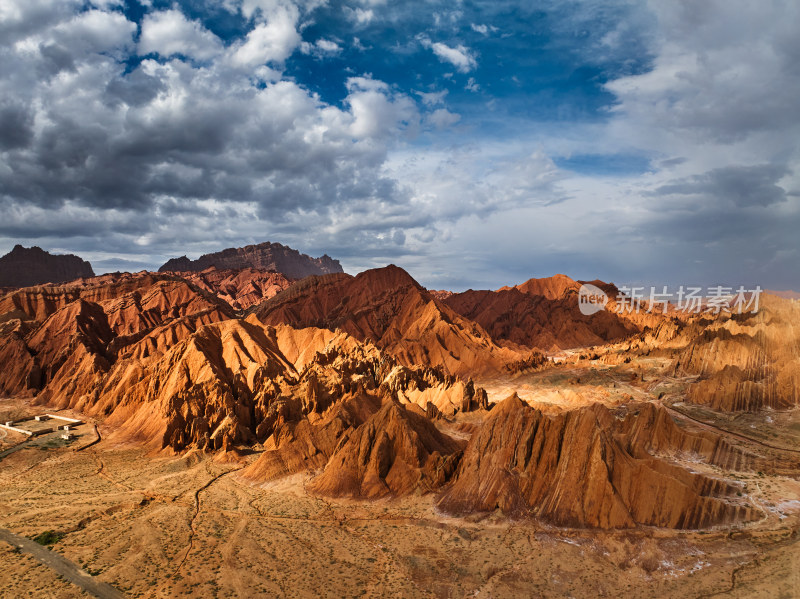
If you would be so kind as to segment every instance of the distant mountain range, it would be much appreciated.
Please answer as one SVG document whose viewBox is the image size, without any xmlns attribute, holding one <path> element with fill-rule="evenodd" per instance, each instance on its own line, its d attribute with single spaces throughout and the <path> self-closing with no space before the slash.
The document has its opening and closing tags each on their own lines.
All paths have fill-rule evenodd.
<svg viewBox="0 0 800 599">
<path fill-rule="evenodd" d="M 339 261 L 325 255 L 318 258 L 313 258 L 290 247 L 277 243 L 266 242 L 256 245 L 250 245 L 240 248 L 230 248 L 214 253 L 206 254 L 195 260 L 191 260 L 185 256 L 171 259 L 159 268 L 159 272 L 199 272 L 211 267 L 219 269 L 234 269 L 253 268 L 279 272 L 292 279 L 299 279 L 312 275 L 320 275 L 344 272 Z"/>
<path fill-rule="evenodd" d="M 0 258 L 0 287 L 25 287 L 49 283 L 59 283 L 85 277 L 94 277 L 94 272 L 90 263 L 74 255 L 54 255 L 36 246 L 27 248 L 17 244 L 10 252 Z"/>
<path fill-rule="evenodd" d="M 323 275 L 343 272 L 340 262 L 326 255 L 317 258 L 313 258 L 290 247 L 277 243 L 266 242 L 239 248 L 230 248 L 214 253 L 204 254 L 194 261 L 185 256 L 170 259 L 159 268 L 159 272 L 189 272 L 198 273 L 215 267 L 218 271 L 251 269 L 279 273 L 288 279 L 285 283 L 277 282 L 282 289 L 291 280 L 301 279 L 311 275 Z M 51 254 L 36 246 L 28 248 L 16 244 L 11 252 L 0 258 L 0 288 L 19 288 L 51 283 L 60 283 L 77 279 L 95 276 L 91 264 L 77 256 Z M 253 273 L 256 278 L 263 276 Z"/>
</svg>

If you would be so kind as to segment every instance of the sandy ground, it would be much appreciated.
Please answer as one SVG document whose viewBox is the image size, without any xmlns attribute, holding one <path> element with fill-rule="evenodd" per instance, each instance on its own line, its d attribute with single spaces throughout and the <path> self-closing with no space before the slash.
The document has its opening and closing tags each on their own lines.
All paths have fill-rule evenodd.
<svg viewBox="0 0 800 599">
<path fill-rule="evenodd" d="M 797 543 L 799 501 L 795 480 L 758 480 L 760 502 L 775 507 L 759 525 L 730 530 L 679 532 L 646 529 L 614 532 L 554 529 L 534 522 L 510 522 L 498 515 L 473 520 L 451 519 L 436 513 L 429 496 L 379 503 L 331 502 L 306 495 L 302 476 L 263 489 L 238 482 L 235 466 L 218 464 L 206 458 L 151 458 L 134 449 L 104 449 L 101 443 L 95 451 L 25 449 L 5 459 L 0 470 L 0 526 L 29 537 L 50 529 L 67 533 L 53 548 L 73 562 L 132 597 L 261 597 L 265 596 L 328 597 L 527 597 L 550 596 L 696 597 L 725 593 L 731 596 L 794 597 L 800 589 L 800 548 Z M 26 556 L 0 543 L 4 567 L 0 575 L 0 596 L 81 596 L 79 589 L 66 584 Z"/>
<path fill-rule="evenodd" d="M 746 499 L 764 511 L 763 520 L 746 526 L 702 531 L 673 531 L 645 528 L 626 531 L 560 530 L 535 521 L 510 521 L 499 514 L 463 519 L 449 518 L 437 512 L 432 495 L 371 503 L 323 500 L 305 493 L 308 476 L 300 475 L 261 487 L 245 484 L 236 476 L 243 463 L 222 464 L 200 453 L 181 456 L 147 456 L 139 448 L 112 446 L 104 441 L 78 453 L 68 446 L 39 446 L 22 449 L 0 460 L 0 527 L 29 538 L 50 529 L 65 535 L 51 548 L 101 581 L 109 583 L 130 597 L 528 597 L 800 597 L 800 484 L 796 479 L 758 474 L 713 472 L 746 485 Z M 604 368 L 581 367 L 556 369 L 502 385 L 528 387 L 542 397 L 567 389 L 580 398 L 608 394 L 612 405 L 620 397 L 679 399 L 683 382 L 626 367 Z M 0 597 L 79 597 L 87 595 L 29 556 L 0 541 Z M 704 412 L 692 414 L 724 428 L 734 422 L 735 432 L 772 440 L 775 434 L 788 449 L 800 449 L 793 432 L 798 420 L 795 413 L 768 413 L 739 420 Z M 24 410 L 27 403 L 0 400 L 0 408 Z M 693 462 L 691 468 L 709 468 Z"/>
<path fill-rule="evenodd" d="M 508 378 L 480 380 L 476 382 L 485 388 L 490 402 L 498 402 L 516 392 L 521 399 L 540 409 L 555 408 L 577 408 L 597 403 L 612 407 L 634 400 L 647 401 L 653 398 L 653 390 L 657 394 L 667 389 L 664 376 L 661 372 L 669 363 L 665 360 L 652 360 L 646 359 L 632 365 L 612 366 L 589 360 L 552 367 L 545 370 L 521 374 Z M 687 381 L 674 381 L 673 387 L 682 389 Z M 655 381 L 661 381 L 661 388 L 655 389 Z"/>
</svg>

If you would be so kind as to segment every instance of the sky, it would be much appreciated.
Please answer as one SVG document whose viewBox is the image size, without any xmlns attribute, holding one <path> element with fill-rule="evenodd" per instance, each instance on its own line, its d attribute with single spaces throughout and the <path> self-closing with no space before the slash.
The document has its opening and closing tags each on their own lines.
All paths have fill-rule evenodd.
<svg viewBox="0 0 800 599">
<path fill-rule="evenodd" d="M 394 262 L 427 287 L 441 289 L 494 288 L 556 273 L 623 284 L 760 286 L 775 289 L 800 289 L 800 40 L 800 3 L 793 1 L 459 0 L 188 0 L 3 0 L 0 4 L 0 254 L 19 244 L 88 258 L 97 272 L 155 269 L 170 257 L 201 254 L 270 240 L 315 256 L 328 253 L 352 273 Z"/>
</svg>

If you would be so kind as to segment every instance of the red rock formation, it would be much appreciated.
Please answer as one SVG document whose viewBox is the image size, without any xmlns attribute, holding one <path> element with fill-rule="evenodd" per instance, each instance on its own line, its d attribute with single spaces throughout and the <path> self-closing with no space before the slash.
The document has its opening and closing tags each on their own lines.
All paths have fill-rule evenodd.
<svg viewBox="0 0 800 599">
<path fill-rule="evenodd" d="M 792 476 L 796 473 L 800 463 L 784 458 L 767 458 L 749 452 L 732 444 L 720 435 L 700 428 L 689 430 L 677 425 L 667 410 L 652 403 L 636 403 L 625 407 L 622 411 L 626 413 L 624 421 L 618 425 L 618 438 L 624 440 L 626 449 L 633 455 L 652 454 L 658 456 L 675 457 L 693 462 L 699 461 L 710 464 L 727 471 L 744 472 L 753 472 L 762 471 Z"/>
<path fill-rule="evenodd" d="M 41 386 L 41 370 L 34 356 L 21 335 L 16 331 L 8 331 L 0 335 L 0 361 L 3 365 L 0 381 L 0 396 L 17 396 L 34 394 Z"/>
<path fill-rule="evenodd" d="M 114 336 L 105 313 L 99 305 L 79 299 L 51 315 L 34 331 L 27 337 L 26 342 L 41 372 L 40 381 L 46 392 L 40 395 L 39 400 L 44 403 L 63 394 L 83 393 L 93 388 L 97 380 L 109 368 L 110 363 L 106 348 Z"/>
<path fill-rule="evenodd" d="M 233 319 L 201 327 L 163 354 L 141 358 L 137 352 L 117 361 L 95 388 L 94 398 L 83 396 L 72 407 L 93 413 L 110 414 L 109 422 L 118 426 L 121 436 L 145 441 L 157 448 L 168 447 L 179 450 L 192 446 L 217 449 L 224 443 L 235 444 L 262 441 L 279 453 L 267 459 L 290 459 L 297 464 L 318 468 L 319 453 L 330 456 L 334 448 L 335 433 L 358 423 L 354 415 L 360 408 L 353 397 L 358 397 L 368 406 L 377 396 L 390 397 L 429 385 L 444 397 L 451 388 L 462 402 L 466 391 L 451 378 L 426 369 L 411 370 L 403 382 L 387 378 L 398 366 L 374 347 L 360 343 L 345 334 L 309 330 L 289 332 L 288 327 L 264 327 L 254 316 L 247 320 Z M 313 357 L 295 353 L 298 338 L 317 343 Z M 261 473 L 273 472 L 275 467 L 261 465 Z M 481 395 L 483 391 L 469 387 L 473 397 Z"/>
<path fill-rule="evenodd" d="M 362 343 L 346 334 L 322 329 L 294 329 L 286 326 L 266 327 L 254 315 L 245 320 L 234 319 L 230 307 L 211 294 L 182 279 L 171 276 L 143 273 L 110 275 L 76 281 L 66 285 L 22 289 L 3 299 L 0 308 L 7 310 L 0 323 L 0 352 L 12 365 L 0 373 L 0 392 L 37 394 L 36 402 L 80 410 L 91 416 L 107 417 L 120 438 L 136 439 L 154 447 L 181 450 L 191 447 L 218 449 L 267 440 L 279 446 L 291 431 L 300 436 L 307 428 L 313 439 L 318 424 L 347 397 L 367 397 L 365 405 L 379 396 L 415 406 L 435 402 L 449 413 L 486 404 L 485 392 L 436 369 L 403 367 L 371 345 Z M 336 446 L 325 446 L 329 457 Z M 349 427 L 364 421 L 349 420 Z"/>
<path fill-rule="evenodd" d="M 179 272 L 174 274 L 181 277 L 200 288 L 220 298 L 236 310 L 244 310 L 265 300 L 273 297 L 290 286 L 293 282 L 281 273 L 253 268 L 219 270 L 212 267 L 200 272 Z"/>
<path fill-rule="evenodd" d="M 782 291 L 774 290 L 766 290 L 766 293 L 778 297 L 785 299 L 792 300 L 800 300 L 800 292 L 795 291 L 791 290 L 780 290 Z"/>
<path fill-rule="evenodd" d="M 0 322 L 15 318 L 40 322 L 58 310 L 79 299 L 109 307 L 110 312 L 127 309 L 127 314 L 142 312 L 142 327 L 154 318 L 160 319 L 173 317 L 178 313 L 187 313 L 197 308 L 204 309 L 213 306 L 227 307 L 223 302 L 176 277 L 144 272 L 136 274 L 116 273 L 85 279 L 78 279 L 62 285 L 46 285 L 19 289 L 0 298 Z M 129 321 L 129 327 L 138 328 L 139 317 Z M 115 308 L 111 307 L 115 302 L 121 304 Z M 119 317 L 125 321 L 125 314 Z M 162 316 L 154 316 L 157 311 Z"/>
<path fill-rule="evenodd" d="M 267 335 L 263 327 L 241 320 L 233 319 L 201 327 L 193 334 L 178 343 L 157 359 L 144 361 L 132 359 L 118 361 L 99 385 L 95 399 L 91 405 L 73 406 L 91 413 L 109 414 L 108 422 L 118 428 L 120 436 L 138 439 L 157 448 L 168 447 L 179 450 L 192 446 L 220 449 L 225 439 L 234 444 L 255 442 L 257 426 L 266 418 L 273 402 L 281 395 L 281 384 L 297 375 L 293 367 L 281 354 L 274 340 Z"/>
<path fill-rule="evenodd" d="M 446 300 L 450 296 L 454 295 L 454 292 L 446 290 L 428 290 L 431 295 L 436 299 L 442 301 Z"/>
<path fill-rule="evenodd" d="M 63 405 L 80 403 L 79 398 L 92 394 L 122 348 L 141 357 L 155 353 L 157 344 L 176 343 L 178 335 L 193 332 L 197 324 L 229 319 L 229 308 L 214 297 L 205 295 L 181 280 L 146 273 L 139 275 L 114 275 L 81 280 L 62 286 L 44 286 L 21 289 L 0 299 L 0 322 L 21 324 L 13 329 L 0 331 L 0 353 L 14 357 L 12 366 L 0 372 L 0 388 L 9 393 L 38 394 L 37 402 Z M 177 325 L 158 330 L 166 324 L 195 314 L 194 323 L 183 331 Z"/>
<path fill-rule="evenodd" d="M 19 289 L 0 298 L 0 321 L 15 319 L 42 321 L 57 310 L 78 299 L 80 295 L 79 290 L 53 286 L 45 286 Z"/>
<path fill-rule="evenodd" d="M 251 482 L 264 483 L 292 474 L 323 469 L 335 451 L 344 433 L 360 426 L 380 409 L 380 400 L 377 396 L 364 393 L 356 393 L 343 398 L 313 424 L 307 418 L 287 423 L 277 428 L 265 444 L 265 451 L 256 461 L 242 471 L 240 477 Z"/>
<path fill-rule="evenodd" d="M 690 387 L 688 397 L 690 401 L 725 411 L 757 410 L 766 407 L 785 409 L 800 405 L 800 329 L 797 325 L 800 315 L 800 305 L 792 301 L 764 294 L 759 311 L 755 314 L 749 313 L 704 320 L 703 327 L 689 327 L 683 336 L 692 339 L 675 360 L 675 370 L 681 373 L 700 376 L 700 380 Z"/>
<path fill-rule="evenodd" d="M 468 291 L 445 298 L 445 303 L 459 314 L 480 324 L 494 339 L 528 347 L 554 351 L 578 347 L 600 345 L 622 339 L 640 331 L 638 327 L 610 311 L 601 311 L 588 317 L 580 312 L 576 293 L 568 293 L 573 287 L 565 287 L 565 295 L 559 292 L 560 287 L 550 285 L 539 289 L 527 283 L 517 288 L 507 288 L 496 291 Z M 518 288 L 534 288 L 542 294 L 525 293 Z M 538 282 L 551 280 L 531 279 Z"/>
<path fill-rule="evenodd" d="M 53 255 L 35 246 L 31 248 L 25 248 L 17 244 L 10 253 L 0 257 L 0 287 L 25 287 L 47 283 L 57 283 L 83 277 L 93 277 L 94 273 L 89 263 L 74 255 Z"/>
<path fill-rule="evenodd" d="M 622 425 L 602 406 L 594 406 L 549 417 L 530 407 L 513 395 L 494 408 L 479 430 L 470 440 L 452 483 L 441 496 L 438 506 L 450 512 L 492 511 L 498 508 L 510 514 L 530 514 L 560 525 L 608 528 L 630 527 L 641 524 L 678 528 L 696 528 L 757 518 L 755 510 L 726 500 L 736 489 L 727 483 L 690 472 L 666 460 L 652 456 L 639 436 L 635 422 L 624 421 Z M 645 411 L 644 418 L 652 420 L 653 414 Z"/>
<path fill-rule="evenodd" d="M 255 308 L 254 312 L 262 322 L 273 325 L 287 324 L 296 328 L 310 326 L 342 330 L 360 340 L 370 340 L 382 350 L 396 357 L 402 364 L 440 366 L 450 374 L 475 376 L 507 371 L 515 364 L 528 359 L 533 367 L 545 360 L 539 353 L 521 352 L 498 346 L 480 326 L 462 317 L 434 298 L 401 268 L 391 265 L 384 268 L 368 270 L 355 277 L 343 274 L 308 278 Z"/>
<path fill-rule="evenodd" d="M 337 497 L 370 498 L 405 495 L 418 491 L 429 492 L 443 485 L 455 469 L 463 444 L 443 434 L 425 417 L 406 409 L 390 399 L 377 413 L 359 427 L 344 434 L 323 473 L 308 485 L 309 490 L 318 494 Z"/>
<path fill-rule="evenodd" d="M 319 258 L 312 258 L 289 247 L 276 243 L 265 242 L 257 245 L 251 245 L 240 248 L 229 248 L 216 253 L 206 254 L 195 260 L 190 260 L 185 256 L 171 259 L 159 268 L 159 272 L 202 271 L 212 266 L 221 269 L 240 269 L 251 268 L 279 272 L 292 279 L 299 279 L 309 276 L 343 272 L 340 263 L 326 255 Z"/>
<path fill-rule="evenodd" d="M 563 274 L 558 274 L 553 276 L 544 278 L 532 278 L 521 284 L 512 287 L 504 286 L 496 291 L 503 291 L 515 289 L 525 294 L 539 296 L 552 300 L 562 299 L 568 295 L 576 295 L 582 282 L 578 282 Z"/>
</svg>

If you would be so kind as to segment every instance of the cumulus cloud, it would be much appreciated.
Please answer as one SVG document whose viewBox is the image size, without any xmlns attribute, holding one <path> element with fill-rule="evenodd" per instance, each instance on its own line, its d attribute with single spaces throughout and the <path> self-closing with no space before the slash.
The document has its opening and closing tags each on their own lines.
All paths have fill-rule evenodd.
<svg viewBox="0 0 800 599">
<path fill-rule="evenodd" d="M 373 21 L 375 17 L 375 12 L 370 8 L 364 8 L 358 7 L 354 9 L 349 7 L 345 7 L 344 10 L 349 17 L 356 25 L 361 26 L 367 25 Z"/>
<path fill-rule="evenodd" d="M 245 41 L 236 48 L 232 56 L 232 60 L 234 64 L 241 67 L 250 68 L 272 62 L 282 64 L 301 43 L 301 37 L 296 28 L 299 15 L 298 10 L 293 6 L 276 8 L 264 23 L 260 23 L 252 30 L 248 34 Z"/>
<path fill-rule="evenodd" d="M 203 252 L 272 238 L 314 253 L 335 254 L 351 271 L 395 261 L 434 286 L 496 286 L 554 272 L 625 282 L 650 277 L 653 283 L 772 281 L 775 286 L 796 287 L 799 279 L 800 161 L 796 141 L 800 135 L 800 45 L 793 29 L 799 7 L 789 1 L 755 5 L 713 0 L 704 3 L 544 2 L 553 46 L 580 56 L 568 85 L 595 92 L 579 98 L 599 106 L 575 117 L 572 103 L 553 112 L 541 103 L 561 101 L 560 90 L 504 98 L 499 89 L 525 94 L 532 88 L 512 53 L 520 51 L 513 23 L 502 21 L 505 3 L 479 1 L 432 17 L 424 0 L 405 5 L 360 0 L 339 14 L 343 29 L 326 28 L 332 9 L 319 0 L 220 0 L 213 10 L 229 10 L 243 29 L 220 39 L 179 4 L 157 10 L 147 3 L 140 30 L 114 0 L 4 0 L 0 10 L 0 243 L 30 242 L 96 257 L 103 264 L 159 265 L 166 254 Z M 631 157 L 650 168 L 614 173 L 559 169 L 560 160 L 582 156 L 602 163 L 612 156 Z M 475 77 L 479 55 L 496 56 L 498 66 Z M 409 77 L 392 78 L 397 69 L 422 62 L 424 67 Z M 379 36 L 383 23 L 398 35 L 388 43 Z M 532 18 L 533 10 L 518 2 L 520 19 Z M 488 23 L 501 24 L 506 43 Z M 321 64 L 307 57 L 339 57 Z"/>
<path fill-rule="evenodd" d="M 75 238 L 76 251 L 84 239 L 115 238 L 105 247 L 147 247 L 153 252 L 176 245 L 176 230 L 186 247 L 229 239 L 231 243 L 263 239 L 265 227 L 287 242 L 307 234 L 308 226 L 318 226 L 320 240 L 338 238 L 347 221 L 364 224 L 366 213 L 373 222 L 372 240 L 378 239 L 381 219 L 396 220 L 408 198 L 405 190 L 380 169 L 396 136 L 414 135 L 422 120 L 412 99 L 371 77 L 351 77 L 342 107 L 331 106 L 276 70 L 263 77 L 265 63 L 277 68 L 301 42 L 297 27 L 299 9 L 280 3 L 247 8 L 255 20 L 248 35 L 225 48 L 207 29 L 174 10 L 149 13 L 143 21 L 138 52 L 158 55 L 130 66 L 122 59 L 134 52 L 133 37 L 137 27 L 119 12 L 83 11 L 42 25 L 20 43 L 0 48 L 7 72 L 0 81 L 0 148 L 0 199 L 4 216 L 0 234 L 17 239 Z M 400 232 L 384 238 L 393 246 L 402 245 Z M 321 39 L 315 47 L 333 52 L 333 42 Z"/>
<path fill-rule="evenodd" d="M 139 42 L 139 54 L 157 53 L 165 57 L 169 57 L 177 54 L 201 60 L 207 60 L 219 54 L 222 49 L 222 42 L 218 37 L 209 31 L 198 21 L 190 21 L 179 11 L 174 9 L 147 14 L 141 24 L 141 32 Z"/>
<path fill-rule="evenodd" d="M 620 100 L 614 111 L 626 114 L 644 127 L 670 129 L 698 140 L 729 142 L 740 140 L 758 131 L 777 130 L 789 124 L 796 125 L 800 118 L 800 79 L 797 66 L 800 58 L 800 45 L 794 24 L 800 17 L 800 5 L 793 2 L 777 2 L 767 5 L 715 0 L 702 3 L 653 3 L 652 7 L 659 19 L 660 33 L 654 41 L 656 56 L 653 68 L 644 73 L 613 80 L 606 85 Z"/>
<path fill-rule="evenodd" d="M 349 92 L 347 102 L 350 106 L 353 118 L 350 128 L 351 134 L 358 139 L 380 137 L 403 130 L 413 133 L 419 124 L 419 115 L 413 102 L 406 95 L 392 95 L 387 84 L 364 77 L 353 77 L 348 79 L 346 85 Z"/>
<path fill-rule="evenodd" d="M 415 92 L 420 98 L 425 106 L 434 106 L 444 104 L 448 91 L 447 89 L 435 92 L 421 92 L 419 91 Z"/>
</svg>

